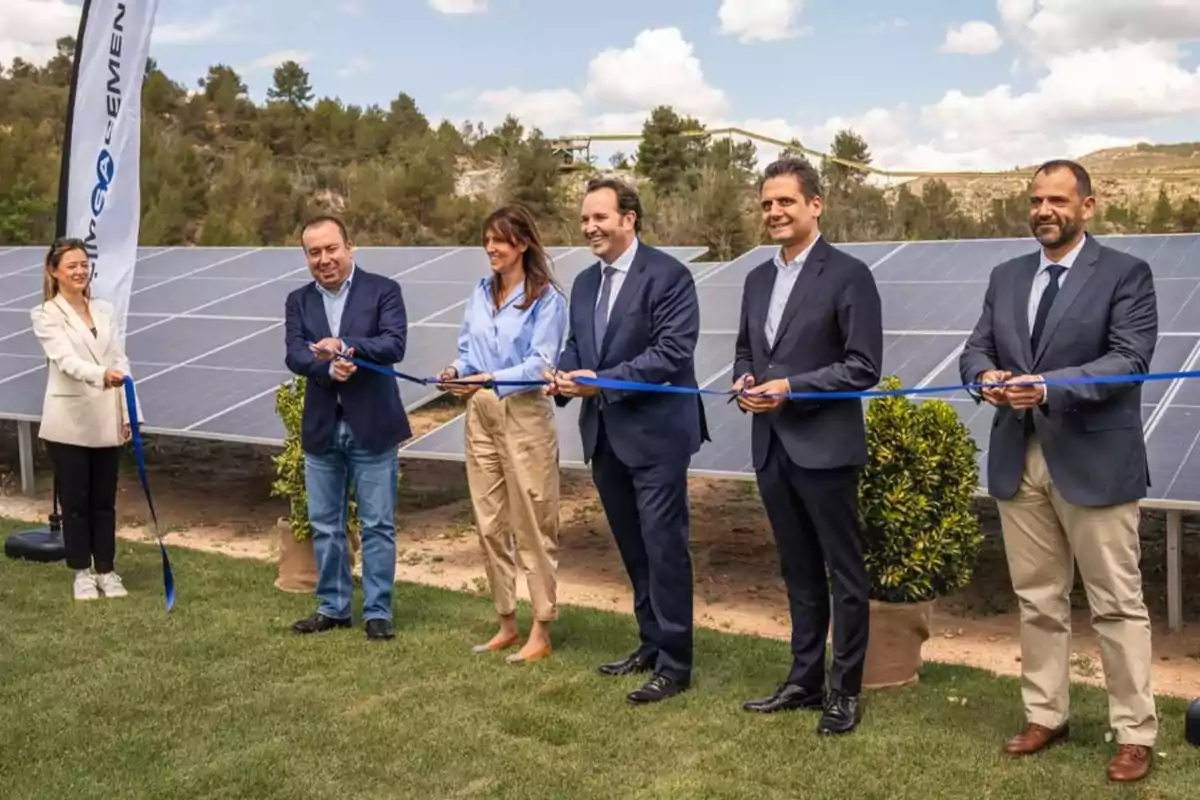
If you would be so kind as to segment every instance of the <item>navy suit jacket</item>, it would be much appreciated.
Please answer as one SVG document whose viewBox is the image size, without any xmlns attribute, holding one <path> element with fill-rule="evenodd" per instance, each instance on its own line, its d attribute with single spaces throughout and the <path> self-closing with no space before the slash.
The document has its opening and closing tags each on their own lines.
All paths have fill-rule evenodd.
<svg viewBox="0 0 1200 800">
<path fill-rule="evenodd" d="M 696 285 L 690 272 L 679 260 L 639 241 L 636 255 L 613 303 L 603 342 L 594 342 L 593 319 L 602 277 L 602 265 L 597 262 L 576 277 L 570 297 L 570 332 L 558 365 L 559 371 L 590 369 L 602 378 L 691 387 L 697 387 L 693 354 L 699 337 L 700 319 Z M 685 460 L 698 451 L 702 441 L 708 440 L 704 410 L 699 394 L 604 390 L 592 397 L 583 398 L 579 422 L 586 462 L 594 457 L 601 419 L 610 447 L 625 465 L 635 467 Z M 564 406 L 571 398 L 556 396 L 557 405 Z"/>
<path fill-rule="evenodd" d="M 369 452 L 380 453 L 411 437 L 411 430 L 395 378 L 361 367 L 344 383 L 330 378 L 330 362 L 316 359 L 307 344 L 332 336 L 322 297 L 314 281 L 290 293 L 286 301 L 286 366 L 294 373 L 307 378 L 301 442 L 305 452 L 317 455 L 327 452 L 332 443 L 339 399 L 347 422 L 357 444 Z M 352 348 L 357 359 L 390 368 L 404 360 L 407 338 L 407 317 L 401 289 L 394 280 L 368 272 L 356 265 L 342 314 L 340 338 L 347 348 Z"/>
<path fill-rule="evenodd" d="M 1015 258 L 993 269 L 979 319 L 960 356 L 960 372 L 963 383 L 974 383 L 986 370 L 997 369 L 1042 376 L 1045 380 L 1146 374 L 1157 345 L 1158 322 L 1157 296 L 1151 269 L 1144 259 L 1101 245 L 1090 234 L 1071 268 L 1063 275 L 1036 352 L 1032 351 L 1028 302 L 1040 261 L 1039 252 Z M 1103 507 L 1144 499 L 1150 479 L 1141 411 L 1143 382 L 1121 382 L 1058 384 L 1046 387 L 1046 403 L 1026 413 L 1004 406 L 995 410 L 988 448 L 987 479 L 989 494 L 1000 499 L 1011 499 L 1020 488 L 1027 451 L 1023 414 L 1032 412 L 1037 436 L 1053 483 L 1069 503 L 1089 507 Z"/>
<path fill-rule="evenodd" d="M 871 270 L 862 261 L 831 245 L 823 236 L 815 242 L 787 299 L 774 343 L 768 342 L 764 329 L 778 267 L 770 260 L 753 269 L 745 279 L 733 377 L 751 374 L 759 384 L 778 378 L 788 378 L 793 393 L 869 390 L 879 382 L 883 348 L 881 299 Z M 854 399 L 829 400 L 787 400 L 775 411 L 754 415 L 752 426 L 752 459 L 757 471 L 765 467 L 772 429 L 776 433 L 790 460 L 805 469 L 832 469 L 864 465 L 868 456 L 862 400 Z"/>
</svg>

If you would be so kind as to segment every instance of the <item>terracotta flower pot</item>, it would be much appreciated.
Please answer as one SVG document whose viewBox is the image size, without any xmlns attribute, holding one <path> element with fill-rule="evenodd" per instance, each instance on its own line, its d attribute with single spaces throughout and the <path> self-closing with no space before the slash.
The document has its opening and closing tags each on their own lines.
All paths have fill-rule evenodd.
<svg viewBox="0 0 1200 800">
<path fill-rule="evenodd" d="M 292 533 L 289 521 L 281 518 L 277 524 L 280 551 L 278 562 L 278 576 L 274 584 L 276 588 L 286 592 L 302 594 L 310 594 L 314 592 L 317 584 L 317 567 L 311 537 L 298 542 Z"/>
<path fill-rule="evenodd" d="M 868 647 L 864 669 L 863 686 L 868 689 L 899 687 L 915 683 L 919 680 L 919 670 L 923 666 L 922 645 L 929 638 L 933 601 L 910 603 L 892 603 L 870 600 L 870 611 Z"/>
</svg>

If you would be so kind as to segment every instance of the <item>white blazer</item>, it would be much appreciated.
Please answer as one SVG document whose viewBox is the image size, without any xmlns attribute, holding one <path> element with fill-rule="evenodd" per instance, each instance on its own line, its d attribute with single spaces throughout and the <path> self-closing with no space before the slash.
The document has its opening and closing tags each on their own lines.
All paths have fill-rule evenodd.
<svg viewBox="0 0 1200 800">
<path fill-rule="evenodd" d="M 115 323 L 112 305 L 96 298 L 90 301 L 91 314 L 97 332 L 94 337 L 83 320 L 60 294 L 30 311 L 33 329 L 48 359 L 48 372 L 39 437 L 50 441 L 88 447 L 110 447 L 124 444 L 121 427 L 130 421 L 123 386 L 108 388 L 104 386 L 104 375 L 110 367 L 130 375 L 129 362 L 115 333 Z M 142 419 L 141 407 L 138 403 L 138 420 Z"/>
</svg>

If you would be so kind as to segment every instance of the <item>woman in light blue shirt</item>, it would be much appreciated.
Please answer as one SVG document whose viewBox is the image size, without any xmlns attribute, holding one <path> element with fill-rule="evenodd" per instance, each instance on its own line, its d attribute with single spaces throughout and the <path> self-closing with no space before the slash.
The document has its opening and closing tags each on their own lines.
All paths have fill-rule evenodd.
<svg viewBox="0 0 1200 800">
<path fill-rule="evenodd" d="M 557 617 L 556 585 L 559 503 L 559 449 L 553 402 L 537 385 L 484 387 L 485 382 L 542 381 L 543 373 L 557 364 L 568 322 L 566 298 L 556 283 L 534 218 L 524 206 L 512 205 L 497 209 L 483 224 L 483 244 L 489 257 L 492 275 L 481 279 L 468 300 L 459 336 L 457 358 L 440 376 L 443 389 L 467 398 L 465 449 L 469 487 L 495 609 L 500 617 L 499 630 L 491 640 L 474 648 L 480 654 L 516 646 L 520 638 L 515 617 L 517 567 L 524 569 L 535 622 L 525 646 L 506 660 L 518 664 L 546 658 L 551 652 L 549 626 Z"/>
</svg>

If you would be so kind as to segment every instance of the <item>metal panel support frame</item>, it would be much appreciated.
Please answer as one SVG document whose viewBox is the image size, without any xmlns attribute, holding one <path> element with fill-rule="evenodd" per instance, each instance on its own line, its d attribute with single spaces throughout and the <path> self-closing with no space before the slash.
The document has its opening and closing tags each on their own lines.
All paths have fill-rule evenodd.
<svg viewBox="0 0 1200 800">
<path fill-rule="evenodd" d="M 1182 510 L 1168 510 L 1166 514 L 1166 550 L 1168 625 L 1170 632 L 1177 633 L 1182 630 L 1182 560 L 1181 556 L 1182 522 Z"/>
<path fill-rule="evenodd" d="M 34 496 L 36 489 L 36 481 L 34 469 L 34 451 L 33 446 L 32 423 L 26 420 L 17 421 L 21 488 L 22 493 L 27 496 Z"/>
</svg>

